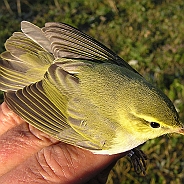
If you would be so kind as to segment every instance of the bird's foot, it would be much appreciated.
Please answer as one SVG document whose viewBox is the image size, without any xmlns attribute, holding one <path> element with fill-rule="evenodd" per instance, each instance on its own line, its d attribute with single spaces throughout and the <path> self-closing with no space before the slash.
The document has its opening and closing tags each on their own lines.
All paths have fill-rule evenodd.
<svg viewBox="0 0 184 184">
<path fill-rule="evenodd" d="M 135 171 L 138 174 L 143 173 L 145 176 L 146 172 L 146 163 L 147 157 L 142 150 L 140 150 L 136 148 L 133 149 L 129 152 L 127 156 L 131 157 L 130 158 Z"/>
</svg>

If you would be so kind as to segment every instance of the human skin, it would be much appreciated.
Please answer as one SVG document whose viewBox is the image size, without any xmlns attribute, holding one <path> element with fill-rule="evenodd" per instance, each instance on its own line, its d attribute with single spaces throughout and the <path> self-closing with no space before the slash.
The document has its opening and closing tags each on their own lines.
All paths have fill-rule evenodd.
<svg viewBox="0 0 184 184">
<path fill-rule="evenodd" d="M 57 141 L 59 140 L 54 139 L 30 125 L 23 120 L 8 108 L 7 104 L 5 102 L 0 105 L 0 177 L 0 183 L 5 184 L 13 183 L 16 184 L 20 184 L 24 183 L 29 184 L 78 184 L 86 183 L 90 184 L 104 184 L 106 181 L 110 171 L 118 159 L 126 155 L 128 153 L 123 153 L 115 155 L 97 155 L 93 154 L 89 151 L 70 145 Z"/>
</svg>

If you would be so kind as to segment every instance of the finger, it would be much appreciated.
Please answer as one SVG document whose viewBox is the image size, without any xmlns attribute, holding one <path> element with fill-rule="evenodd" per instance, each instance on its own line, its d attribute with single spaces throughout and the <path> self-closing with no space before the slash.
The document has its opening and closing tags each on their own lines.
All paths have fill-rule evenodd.
<svg viewBox="0 0 184 184">
<path fill-rule="evenodd" d="M 40 152 L 29 159 L 20 166 L 0 178 L 0 183 L 8 184 L 9 183 L 19 184 L 26 183 L 30 184 L 37 183 L 41 184 L 44 183 L 58 183 L 62 184 L 71 183 L 69 184 L 85 183 L 95 176 L 110 164 L 121 157 L 127 153 L 120 155 L 110 155 L 112 156 L 104 155 L 95 155 L 88 151 L 69 145 L 62 143 L 58 143 L 58 144 L 50 146 L 41 150 Z"/>
<path fill-rule="evenodd" d="M 45 134 L 34 128 L 28 124 L 26 123 L 22 123 L 22 124 L 18 126 L 13 128 L 5 133 L 0 137 L 0 165 L 3 166 L 0 170 L 0 176 L 8 172 L 18 165 L 25 161 L 28 158 L 43 148 L 52 144 L 56 142 L 56 140 L 51 138 Z"/>
<path fill-rule="evenodd" d="M 23 120 L 10 109 L 4 101 L 0 106 L 0 135 L 4 134 L 5 132 L 14 127 L 24 122 L 24 120 Z"/>
</svg>

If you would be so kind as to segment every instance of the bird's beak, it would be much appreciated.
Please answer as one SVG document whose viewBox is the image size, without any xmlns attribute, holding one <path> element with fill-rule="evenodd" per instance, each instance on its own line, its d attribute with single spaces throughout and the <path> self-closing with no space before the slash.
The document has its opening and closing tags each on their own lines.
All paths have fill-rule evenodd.
<svg viewBox="0 0 184 184">
<path fill-rule="evenodd" d="M 184 128 L 182 128 L 180 129 L 179 130 L 177 133 L 184 135 Z"/>
</svg>

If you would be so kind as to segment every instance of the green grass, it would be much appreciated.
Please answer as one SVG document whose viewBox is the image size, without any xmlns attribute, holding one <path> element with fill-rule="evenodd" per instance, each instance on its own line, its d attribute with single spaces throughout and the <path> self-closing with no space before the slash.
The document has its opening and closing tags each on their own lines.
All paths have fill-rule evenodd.
<svg viewBox="0 0 184 184">
<path fill-rule="evenodd" d="M 183 14 L 184 4 L 184 0 L 162 0 L 156 1 L 136 0 L 89 0 L 91 1 L 79 0 L 72 1 L 66 0 L 38 0 L 34 3 L 30 0 L 12 1 L 8 0 L 0 1 L 0 52 L 5 50 L 3 44 L 8 37 L 15 31 L 20 31 L 20 21 L 25 20 L 31 21 L 39 26 L 43 26 L 45 22 L 54 21 L 67 23 L 77 27 L 103 43 L 122 57 L 127 61 L 135 60 L 138 62 L 133 67 L 139 71 L 145 78 L 151 81 L 165 92 L 174 103 L 179 113 L 181 119 L 184 123 L 184 18 Z M 167 136 L 148 141 L 142 148 L 149 157 L 148 163 L 147 176 L 141 176 L 136 175 L 127 159 L 123 158 L 118 162 L 110 174 L 108 184 L 117 183 L 127 184 L 132 183 L 150 184 L 159 183 L 184 183 L 184 169 L 183 137 L 173 135 L 169 137 Z M 0 93 L 0 101 L 2 101 L 2 93 Z"/>
</svg>

